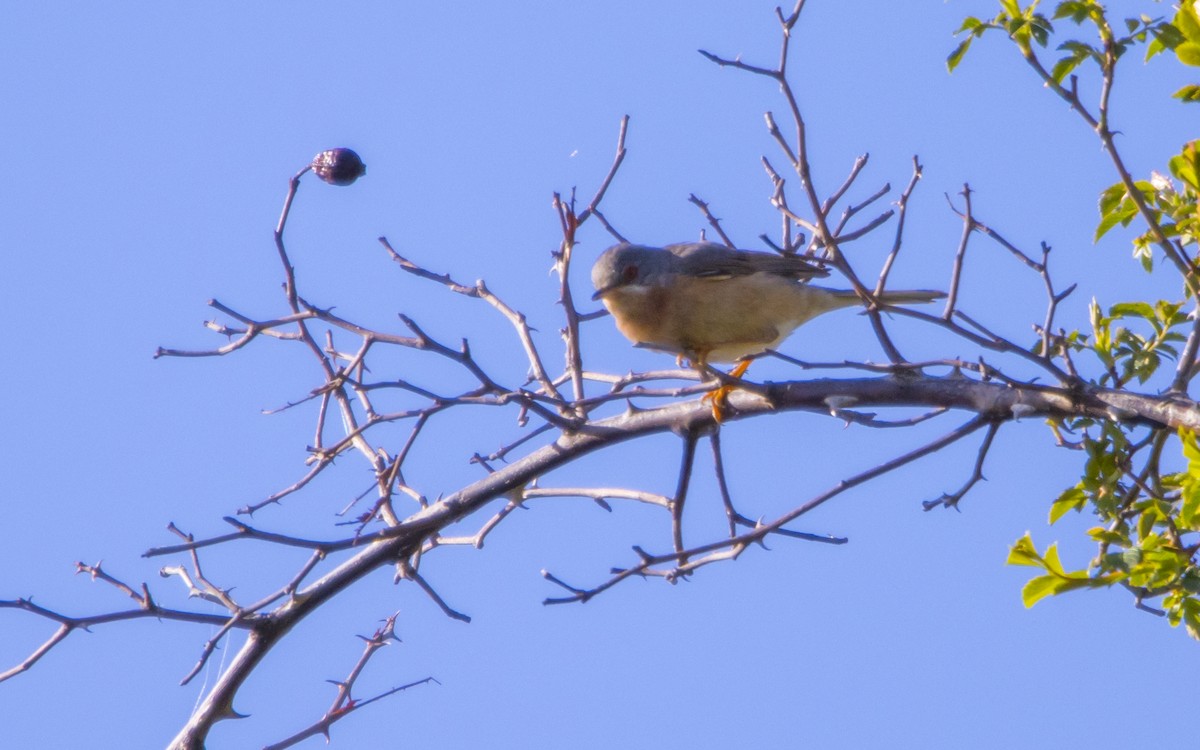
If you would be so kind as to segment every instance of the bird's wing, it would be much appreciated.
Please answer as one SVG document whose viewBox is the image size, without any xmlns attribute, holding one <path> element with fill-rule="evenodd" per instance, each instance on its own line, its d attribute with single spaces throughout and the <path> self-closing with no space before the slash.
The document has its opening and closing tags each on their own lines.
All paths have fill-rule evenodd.
<svg viewBox="0 0 1200 750">
<path fill-rule="evenodd" d="M 709 242 L 670 244 L 663 249 L 678 258 L 676 265 L 678 272 L 700 278 L 726 278 L 734 276 L 743 276 L 759 272 L 795 279 L 803 279 L 827 276 L 829 272 L 818 265 L 811 259 L 795 255 L 784 255 L 735 249 Z"/>
</svg>

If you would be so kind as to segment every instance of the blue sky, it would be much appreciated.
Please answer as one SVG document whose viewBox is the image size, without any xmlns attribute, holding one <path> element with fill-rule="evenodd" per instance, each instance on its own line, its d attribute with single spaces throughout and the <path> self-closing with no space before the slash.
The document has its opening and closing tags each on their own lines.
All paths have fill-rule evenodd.
<svg viewBox="0 0 1200 750">
<path fill-rule="evenodd" d="M 74 560 L 97 561 L 126 582 L 148 581 L 163 600 L 182 604 L 180 590 L 139 553 L 170 541 L 168 521 L 200 536 L 224 532 L 220 518 L 301 476 L 313 413 L 260 414 L 316 386 L 320 374 L 296 348 L 266 341 L 223 360 L 151 360 L 157 345 L 199 349 L 221 343 L 202 327 L 210 297 L 262 318 L 285 309 L 271 236 L 289 177 L 324 147 L 353 146 L 368 164 L 368 176 L 349 189 L 304 183 L 289 226 L 289 246 L 305 297 L 361 321 L 398 331 L 395 313 L 408 312 L 437 337 L 470 336 L 476 354 L 516 380 L 508 326 L 482 307 L 397 272 L 375 240 L 382 234 L 411 259 L 469 282 L 477 278 L 529 315 L 552 362 L 560 324 L 549 254 L 559 240 L 552 191 L 592 191 L 609 166 L 621 116 L 630 115 L 629 156 L 603 207 L 626 236 L 652 245 L 695 238 L 705 222 L 687 195 L 703 197 L 743 247 L 779 226 L 758 157 L 778 159 L 761 114 L 784 107 L 771 83 L 705 62 L 697 48 L 771 65 L 779 47 L 772 2 L 563 3 L 236 3 L 7 6 L 0 14 L 0 131 L 5 135 L 7 178 L 0 183 L 9 361 L 0 444 L 0 599 L 24 596 L 74 615 L 126 607 L 116 591 L 72 575 Z M 1003 566 L 1008 545 L 1027 530 L 1081 566 L 1092 552 L 1076 541 L 1087 517 L 1045 527 L 1049 501 L 1076 477 L 1078 455 L 1057 450 L 1045 425 L 1029 421 L 1001 429 L 985 475 L 958 512 L 921 512 L 920 502 L 957 487 L 970 475 L 973 441 L 835 501 L 805 519 L 804 529 L 850 537 L 841 548 L 780 540 L 677 586 L 632 580 L 584 606 L 544 607 L 543 567 L 583 585 L 630 561 L 630 544 L 668 545 L 665 519 L 638 507 L 606 513 L 584 501 L 547 501 L 505 523 L 479 552 L 445 549 L 422 572 L 473 624 L 447 620 L 417 591 L 378 575 L 299 628 L 242 693 L 237 708 L 253 718 L 217 728 L 210 747 L 259 747 L 315 720 L 359 652 L 356 638 L 396 609 L 402 644 L 377 658 L 361 686 L 367 692 L 433 675 L 443 684 L 413 689 L 336 726 L 333 746 L 652 747 L 1032 747 L 1143 744 L 1146 724 L 1102 716 L 1094 706 L 1144 688 L 1142 664 L 1196 666 L 1196 645 L 1114 592 L 1064 597 L 1025 611 L 1018 595 L 1028 571 Z M 1177 295 L 1171 281 L 1138 271 L 1122 235 L 1093 247 L 1097 193 L 1115 180 L 1096 141 L 997 38 L 979 46 L 952 77 L 943 64 L 963 15 L 993 13 L 991 2 L 809 2 L 792 63 L 809 126 L 817 189 L 830 192 L 864 151 L 872 159 L 853 197 L 907 182 L 914 153 L 925 165 L 895 286 L 945 286 L 960 225 L 942 197 L 972 184 L 978 216 L 1030 251 L 1050 242 L 1057 281 L 1082 287 L 1063 307 L 1064 325 L 1084 325 L 1087 302 Z M 74 635 L 27 674 L 0 685 L 0 745 L 162 747 L 187 717 L 201 685 L 177 686 L 211 633 L 203 626 L 140 622 Z M 735 498 L 749 516 L 776 514 L 850 475 L 950 428 L 950 422 L 907 432 L 872 432 L 811 414 L 787 414 L 728 425 L 723 434 Z M 1167 98 L 1183 79 L 1165 60 L 1125 67 L 1113 113 L 1129 163 L 1144 176 L 1195 135 L 1195 115 Z M 1020 341 L 1043 313 L 1042 283 L 1000 251 L 978 242 L 964 280 L 965 308 Z M 479 476 L 466 459 L 518 436 L 512 414 L 484 414 L 464 437 L 447 425 L 409 477 L 436 496 Z M 677 439 L 663 436 L 591 457 L 552 484 L 621 483 L 667 493 L 674 484 Z M 332 514 L 369 479 L 355 460 L 256 523 L 331 535 Z M 881 358 L 866 321 L 847 312 L 810 323 L 783 350 L 813 360 Z M 208 574 L 247 593 L 277 587 L 299 559 L 243 545 L 206 558 Z M 617 372 L 665 365 L 663 356 L 633 349 L 603 320 L 586 328 L 589 367 Z M 4 611 L 0 667 L 8 667 L 51 633 L 47 622 Z M 723 522 L 704 451 L 688 509 L 698 534 Z M 895 324 L 908 356 L 974 356 L 959 343 Z M 611 240 L 592 224 L 582 234 L 576 280 Z M 854 248 L 860 270 L 876 265 L 891 241 L 888 230 Z M 1187 691 L 1154 691 L 1158 716 L 1192 710 Z M 752 375 L 794 378 L 795 373 L 765 362 Z"/>
</svg>

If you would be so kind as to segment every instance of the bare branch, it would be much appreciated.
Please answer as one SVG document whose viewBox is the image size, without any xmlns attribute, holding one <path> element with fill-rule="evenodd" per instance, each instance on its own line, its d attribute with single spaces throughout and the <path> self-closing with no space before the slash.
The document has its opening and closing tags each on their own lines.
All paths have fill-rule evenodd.
<svg viewBox="0 0 1200 750">
<path fill-rule="evenodd" d="M 321 735 L 329 742 L 331 726 L 354 712 L 382 699 L 413 687 L 433 682 L 440 684 L 435 678 L 429 677 L 392 688 L 369 698 L 360 700 L 352 697 L 352 690 L 371 658 L 383 648 L 399 640 L 394 633 L 395 621 L 398 615 L 393 613 L 371 637 L 359 636 L 364 642 L 364 650 L 346 678 L 339 681 L 330 680 L 337 688 L 337 693 L 331 706 L 317 722 L 280 742 L 266 746 L 263 750 L 281 750 L 295 745 L 312 736 Z"/>
<path fill-rule="evenodd" d="M 735 243 L 729 238 L 720 224 L 720 220 L 712 214 L 708 203 L 700 199 L 694 193 L 689 195 L 688 200 L 699 208 L 705 217 L 709 224 L 720 237 L 722 241 L 727 247 L 734 248 L 736 247 Z"/>
<path fill-rule="evenodd" d="M 977 482 L 985 478 L 982 473 L 983 464 L 995 436 L 1000 426 L 1001 422 L 994 422 L 990 424 L 979 450 L 972 474 L 964 485 L 955 492 L 944 494 L 936 500 L 922 502 L 923 507 L 927 511 L 939 506 L 949 508 L 958 509 L 958 503 Z"/>
</svg>

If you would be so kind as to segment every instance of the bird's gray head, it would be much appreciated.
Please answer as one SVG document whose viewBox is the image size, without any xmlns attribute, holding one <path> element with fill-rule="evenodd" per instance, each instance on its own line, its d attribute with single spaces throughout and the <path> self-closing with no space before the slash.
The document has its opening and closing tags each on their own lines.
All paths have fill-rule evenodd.
<svg viewBox="0 0 1200 750">
<path fill-rule="evenodd" d="M 622 243 L 608 248 L 598 259 L 592 269 L 592 283 L 597 290 L 592 299 L 599 299 L 612 290 L 633 285 L 646 286 L 660 281 L 671 269 L 676 257 L 660 248 Z"/>
</svg>

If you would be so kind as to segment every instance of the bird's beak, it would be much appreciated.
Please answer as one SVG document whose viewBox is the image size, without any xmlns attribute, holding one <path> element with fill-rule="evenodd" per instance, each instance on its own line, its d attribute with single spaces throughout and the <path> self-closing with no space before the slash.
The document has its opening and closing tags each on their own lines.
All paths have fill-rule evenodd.
<svg viewBox="0 0 1200 750">
<path fill-rule="evenodd" d="M 598 289 L 590 298 L 594 301 L 600 300 L 608 293 L 617 287 L 619 285 L 613 284 Z"/>
</svg>

